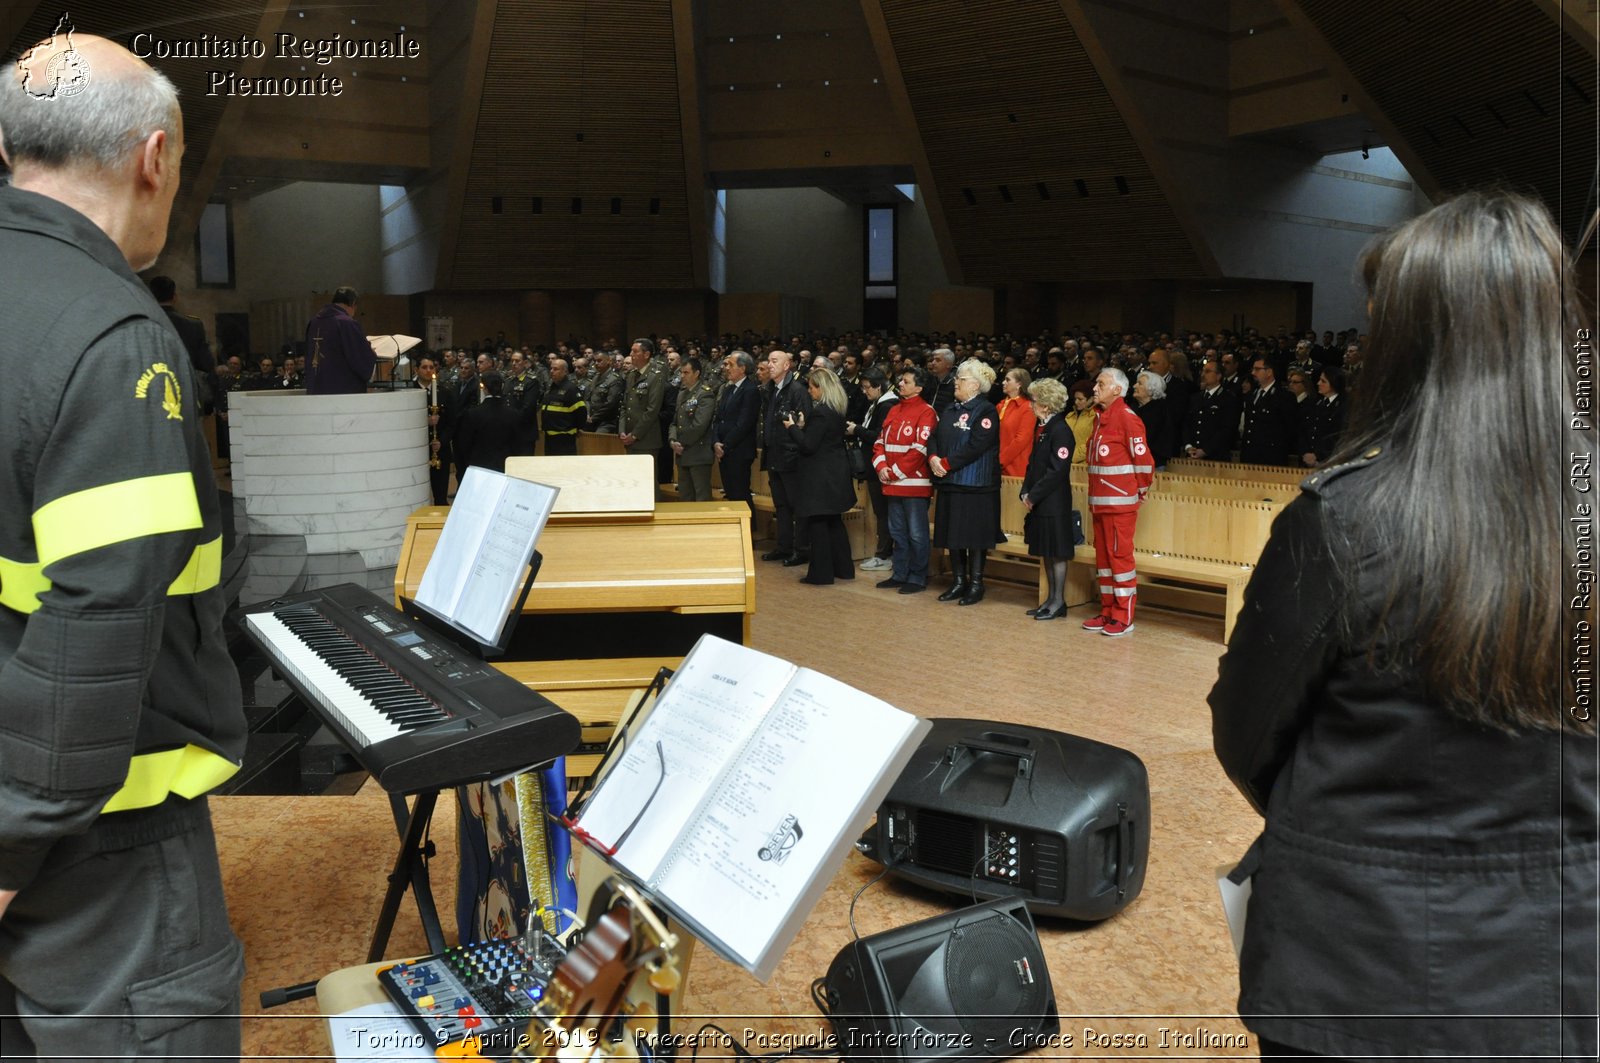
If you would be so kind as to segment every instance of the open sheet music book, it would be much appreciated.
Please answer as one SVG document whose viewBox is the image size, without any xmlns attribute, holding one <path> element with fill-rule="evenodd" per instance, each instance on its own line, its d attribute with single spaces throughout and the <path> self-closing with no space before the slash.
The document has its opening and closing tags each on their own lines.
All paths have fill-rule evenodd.
<svg viewBox="0 0 1600 1063">
<path fill-rule="evenodd" d="M 419 586 L 415 602 L 436 617 L 488 646 L 497 643 L 518 597 L 538 539 L 553 508 L 558 489 L 475 466 L 467 469 Z"/>
<path fill-rule="evenodd" d="M 577 825 L 598 846 L 616 850 L 611 859 L 718 953 L 766 980 L 929 727 L 929 723 L 820 673 L 707 634 L 697 642 L 648 716 L 627 736 L 625 749 L 605 770 Z"/>
</svg>

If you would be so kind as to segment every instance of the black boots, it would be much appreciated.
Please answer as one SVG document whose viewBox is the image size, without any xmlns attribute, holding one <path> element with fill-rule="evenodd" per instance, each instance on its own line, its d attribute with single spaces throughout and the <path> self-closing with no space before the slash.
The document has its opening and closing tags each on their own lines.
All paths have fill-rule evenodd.
<svg viewBox="0 0 1600 1063">
<path fill-rule="evenodd" d="M 968 571 L 967 593 L 959 599 L 958 604 L 964 606 L 976 604 L 982 600 L 985 594 L 983 579 L 987 552 L 980 550 L 968 551 L 967 573 Z"/>
<path fill-rule="evenodd" d="M 949 589 L 939 595 L 937 600 L 942 602 L 964 598 L 969 592 L 968 558 L 971 551 L 953 549 L 949 552 L 951 566 L 955 581 Z"/>
</svg>

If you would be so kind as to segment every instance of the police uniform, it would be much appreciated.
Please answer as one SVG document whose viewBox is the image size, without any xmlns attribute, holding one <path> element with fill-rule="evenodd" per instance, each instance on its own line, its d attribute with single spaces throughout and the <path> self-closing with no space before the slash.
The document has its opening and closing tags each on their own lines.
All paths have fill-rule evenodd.
<svg viewBox="0 0 1600 1063">
<path fill-rule="evenodd" d="M 1240 416 L 1239 397 L 1220 384 L 1212 391 L 1201 391 L 1192 398 L 1184 424 L 1181 444 L 1186 454 L 1191 447 L 1201 452 L 1205 460 L 1230 461 Z"/>
<path fill-rule="evenodd" d="M 242 949 L 229 928 L 205 794 L 236 772 L 246 734 L 239 681 L 222 633 L 221 520 L 210 456 L 200 428 L 191 362 L 160 309 L 113 242 L 87 218 L 52 199 L 13 188 L 0 188 L 0 287 L 6 306 L 0 353 L 13 385 L 0 391 L 0 427 L 9 459 L 0 479 L 0 689 L 4 690 L 0 743 L 0 888 L 17 890 L 0 932 L 0 1012 L 39 1018 L 5 1020 L 6 1051 L 78 1057 L 237 1055 Z"/>
<path fill-rule="evenodd" d="M 1290 454 L 1296 443 L 1298 424 L 1297 403 L 1292 394 L 1275 384 L 1267 388 L 1259 388 L 1244 402 L 1244 420 L 1240 440 L 1240 462 L 1273 465 L 1299 464 Z"/>
<path fill-rule="evenodd" d="M 682 444 L 683 450 L 677 457 L 680 501 L 711 501 L 711 471 L 713 459 L 711 427 L 717 404 L 715 388 L 702 380 L 693 389 L 680 392 L 674 414 L 674 421 L 669 434 L 669 442 Z"/>
</svg>

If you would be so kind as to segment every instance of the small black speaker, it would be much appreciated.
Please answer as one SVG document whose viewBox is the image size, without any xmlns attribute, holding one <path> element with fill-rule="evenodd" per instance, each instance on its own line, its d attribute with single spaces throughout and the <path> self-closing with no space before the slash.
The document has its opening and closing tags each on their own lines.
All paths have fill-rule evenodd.
<svg viewBox="0 0 1600 1063">
<path fill-rule="evenodd" d="M 1029 912 L 1023 901 L 1011 899 L 988 902 L 853 941 L 838 954 L 827 972 L 824 990 L 839 1054 L 852 1059 L 904 1063 L 960 1058 L 1005 1058 L 1056 1039 L 1061 1027 L 1045 959 Z"/>
<path fill-rule="evenodd" d="M 857 846 L 906 880 L 969 897 L 1025 899 L 1034 914 L 1085 920 L 1105 919 L 1127 907 L 1142 889 L 1149 843 L 1150 799 L 1146 769 L 1137 756 L 1127 750 L 1057 731 L 972 719 L 938 718 L 879 808 L 876 822 Z"/>
</svg>

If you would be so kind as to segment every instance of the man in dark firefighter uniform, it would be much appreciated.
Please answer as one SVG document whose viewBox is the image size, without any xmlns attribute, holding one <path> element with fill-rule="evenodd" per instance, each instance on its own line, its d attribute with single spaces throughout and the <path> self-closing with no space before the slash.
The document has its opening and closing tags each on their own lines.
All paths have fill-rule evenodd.
<svg viewBox="0 0 1600 1063">
<path fill-rule="evenodd" d="M 558 356 L 550 363 L 551 385 L 545 396 L 542 411 L 543 419 L 544 451 L 545 455 L 575 455 L 577 451 L 577 434 L 585 423 L 586 405 L 577 385 L 569 376 L 567 359 Z"/>
<path fill-rule="evenodd" d="M 183 152 L 183 122 L 172 84 L 115 43 L 75 32 L 37 46 L 0 70 L 0 144 L 14 179 L 0 194 L 0 352 L 11 385 L 0 392 L 0 711 L 0 1040 L 7 1055 L 88 1058 L 238 1056 L 242 950 L 229 925 L 205 794 L 235 773 L 246 742 L 241 690 L 222 632 L 221 520 L 196 398 L 194 370 L 178 334 L 134 271 L 152 266 L 164 242 Z M 129 124 L 112 131 L 107 114 Z"/>
</svg>

